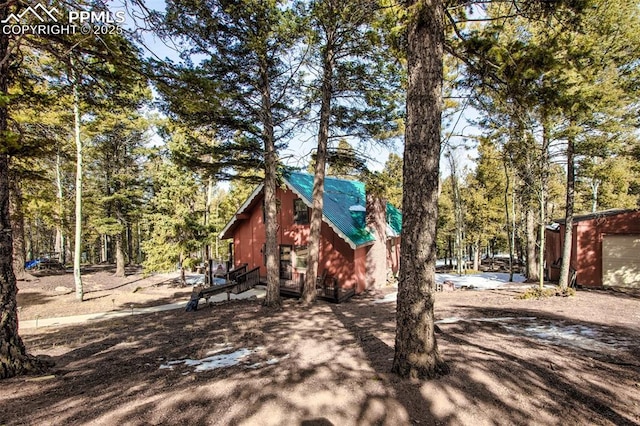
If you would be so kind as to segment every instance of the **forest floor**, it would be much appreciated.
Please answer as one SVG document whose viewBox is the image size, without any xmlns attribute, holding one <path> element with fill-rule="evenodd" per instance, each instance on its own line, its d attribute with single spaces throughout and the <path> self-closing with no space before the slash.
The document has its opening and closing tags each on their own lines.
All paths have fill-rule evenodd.
<svg viewBox="0 0 640 426">
<path fill-rule="evenodd" d="M 0 389 L 0 424 L 15 425 L 103 424 L 278 425 L 372 425 L 436 424 L 453 425 L 538 424 L 543 425 L 640 424 L 640 296 L 618 292 L 578 290 L 576 296 L 519 300 L 526 286 L 520 284 L 484 291 L 460 290 L 436 294 L 435 314 L 439 329 L 437 340 L 440 353 L 452 370 L 446 377 L 430 381 L 409 381 L 390 373 L 394 352 L 395 324 L 395 301 L 384 302 L 393 288 L 358 296 L 341 305 L 319 302 L 309 309 L 287 298 L 281 310 L 264 309 L 256 299 L 223 302 L 188 313 L 182 309 L 121 317 L 81 324 L 20 329 L 21 335 L 30 353 L 50 357 L 56 364 L 47 375 L 3 379 Z M 96 269 L 85 276 L 86 303 L 74 301 L 73 277 L 66 274 L 19 282 L 20 320 L 94 312 L 187 301 L 191 289 L 178 287 L 175 274 L 165 276 L 114 278 L 109 270 Z"/>
</svg>

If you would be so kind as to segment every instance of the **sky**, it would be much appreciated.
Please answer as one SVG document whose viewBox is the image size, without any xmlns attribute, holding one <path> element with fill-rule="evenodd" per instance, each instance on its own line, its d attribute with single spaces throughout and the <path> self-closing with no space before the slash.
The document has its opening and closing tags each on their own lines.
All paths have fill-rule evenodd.
<svg viewBox="0 0 640 426">
<path fill-rule="evenodd" d="M 175 62 L 180 62 L 180 49 L 162 40 L 154 34 L 153 28 L 139 29 L 145 27 L 144 22 L 140 19 L 141 13 L 129 7 L 127 14 L 126 29 L 133 31 L 142 36 L 143 41 L 142 46 L 145 56 L 160 59 L 167 58 Z M 317 143 L 317 137 L 313 129 L 301 131 L 280 154 L 281 160 L 287 165 L 299 168 L 306 169 Z M 403 148 L 403 140 L 399 138 L 391 142 L 390 146 L 384 146 L 377 144 L 370 144 L 366 146 L 367 165 L 371 170 L 378 171 L 382 170 L 390 154 L 394 153 L 402 156 Z M 470 107 L 465 107 L 450 119 L 450 125 L 443 133 L 461 134 L 470 135 L 471 139 L 480 132 L 469 124 L 469 119 L 474 119 L 478 113 Z M 478 153 L 475 149 L 468 151 L 460 148 L 455 150 L 454 154 L 460 170 L 471 170 L 474 164 L 473 159 Z M 165 5 L 165 0 L 144 1 L 146 7 L 150 10 L 164 11 Z M 441 161 L 441 173 L 444 178 L 449 174 L 449 162 L 443 157 Z M 110 4 L 113 11 L 125 8 L 123 0 L 115 0 Z M 462 137 L 457 136 L 450 139 L 450 146 L 460 146 L 464 142 Z M 151 138 L 154 145 L 162 144 L 160 137 L 156 135 Z M 359 149 L 354 142 L 354 148 Z"/>
</svg>

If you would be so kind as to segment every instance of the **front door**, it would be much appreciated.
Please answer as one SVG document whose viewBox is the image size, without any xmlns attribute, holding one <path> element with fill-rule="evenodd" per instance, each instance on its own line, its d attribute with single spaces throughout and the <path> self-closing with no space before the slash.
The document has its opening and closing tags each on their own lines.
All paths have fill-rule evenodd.
<svg viewBox="0 0 640 426">
<path fill-rule="evenodd" d="M 279 270 L 280 272 L 280 279 L 285 280 L 292 280 L 292 245 L 280 245 L 280 254 L 279 258 L 280 266 Z"/>
</svg>

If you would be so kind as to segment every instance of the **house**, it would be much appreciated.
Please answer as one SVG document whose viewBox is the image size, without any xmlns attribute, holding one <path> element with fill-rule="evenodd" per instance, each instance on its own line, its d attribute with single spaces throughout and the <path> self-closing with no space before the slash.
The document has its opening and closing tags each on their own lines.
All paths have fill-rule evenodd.
<svg viewBox="0 0 640 426">
<path fill-rule="evenodd" d="M 576 284 L 587 287 L 617 287 L 640 288 L 640 209 L 631 210 L 613 209 L 574 217 L 570 268 L 576 272 Z M 555 224 L 546 230 L 545 257 L 547 277 L 553 281 L 557 281 L 559 276 L 565 228 L 565 220 L 557 220 Z"/>
<path fill-rule="evenodd" d="M 370 287 L 382 285 L 386 280 L 388 270 L 397 273 L 399 265 L 400 232 L 402 219 L 401 213 L 393 206 L 365 193 L 365 185 L 360 182 L 330 177 L 326 177 L 324 187 L 323 210 L 318 275 L 335 277 L 340 288 L 354 289 L 357 294 Z M 278 226 L 277 237 L 279 249 L 279 273 L 282 287 L 292 284 L 300 290 L 306 272 L 312 200 L 313 175 L 291 171 L 284 176 L 284 185 L 278 188 L 276 193 Z M 263 185 L 261 184 L 253 192 L 219 234 L 221 239 L 232 239 L 231 249 L 232 264 L 237 266 L 246 263 L 249 269 L 260 267 L 260 276 L 266 276 L 264 212 L 263 205 Z"/>
</svg>

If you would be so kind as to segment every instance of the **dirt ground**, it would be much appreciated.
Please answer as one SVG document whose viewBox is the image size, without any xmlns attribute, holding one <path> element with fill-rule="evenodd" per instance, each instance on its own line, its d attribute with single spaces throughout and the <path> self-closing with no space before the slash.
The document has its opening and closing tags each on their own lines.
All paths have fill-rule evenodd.
<svg viewBox="0 0 640 426">
<path fill-rule="evenodd" d="M 122 424 L 127 425 L 388 425 L 423 424 L 462 425 L 530 424 L 551 425 L 640 425 L 640 297 L 611 291 L 578 291 L 576 297 L 521 301 L 522 285 L 496 290 L 437 293 L 436 314 L 440 331 L 437 335 L 440 352 L 451 368 L 451 374 L 436 381 L 405 381 L 390 373 L 394 352 L 395 302 L 376 303 L 394 289 L 358 296 L 341 305 L 319 302 L 312 308 L 303 308 L 294 300 L 286 300 L 281 311 L 266 310 L 255 300 L 225 302 L 193 312 L 178 310 L 123 317 L 86 324 L 20 330 L 30 353 L 50 356 L 56 364 L 48 376 L 5 379 L 0 388 L 0 425 Z M 172 285 L 172 276 L 113 278 L 108 270 L 97 270 L 85 280 L 88 302 L 76 303 L 71 293 L 73 280 L 66 276 L 40 277 L 40 281 L 19 283 L 20 320 L 127 307 L 131 303 L 147 306 L 188 299 L 189 290 Z M 69 287 L 68 292 L 56 291 L 56 287 Z"/>
</svg>

